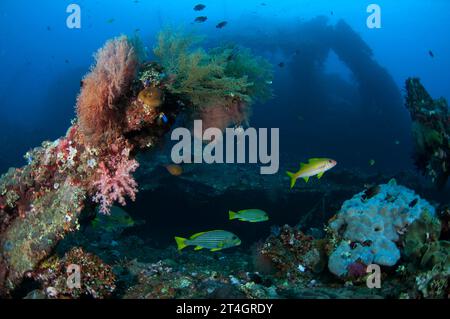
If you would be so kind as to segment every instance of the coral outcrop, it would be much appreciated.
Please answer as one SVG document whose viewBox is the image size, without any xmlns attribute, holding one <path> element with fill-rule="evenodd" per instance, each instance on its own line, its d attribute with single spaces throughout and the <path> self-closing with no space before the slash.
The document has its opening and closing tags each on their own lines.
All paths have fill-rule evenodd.
<svg viewBox="0 0 450 319">
<path fill-rule="evenodd" d="M 305 274 L 318 273 L 324 269 L 326 262 L 323 246 L 323 242 L 305 234 L 298 229 L 286 225 L 270 236 L 259 250 L 259 253 L 271 263 L 278 273 L 279 276 L 287 279 L 294 280 L 299 277 L 305 277 Z"/>
<path fill-rule="evenodd" d="M 140 41 L 123 36 L 110 40 L 95 55 L 96 62 L 82 82 L 82 87 L 77 103 L 77 116 L 65 136 L 53 142 L 46 142 L 26 154 L 27 165 L 19 169 L 12 169 L 0 178 L 0 296 L 7 296 L 22 283 L 25 274 L 31 275 L 53 250 L 57 243 L 69 233 L 79 229 L 78 219 L 83 210 L 93 211 L 94 204 L 99 204 L 99 211 L 107 215 L 115 202 L 125 205 L 127 197 L 134 201 L 138 187 L 133 175 L 139 165 L 135 157 L 139 152 L 156 146 L 171 128 L 180 113 L 185 113 L 187 119 L 201 106 L 203 100 L 232 101 L 221 105 L 225 107 L 246 101 L 246 106 L 268 86 L 255 86 L 250 78 L 256 74 L 249 69 L 234 74 L 226 71 L 237 57 L 228 53 L 207 55 L 201 48 L 188 53 L 190 42 L 176 34 L 164 33 L 159 39 L 159 48 L 154 50 L 161 61 L 149 62 L 143 60 L 143 50 Z M 258 66 L 266 74 L 271 74 L 267 64 L 262 66 L 262 59 L 248 55 L 248 59 L 261 62 Z"/>
<path fill-rule="evenodd" d="M 387 184 L 380 185 L 378 193 L 370 198 L 365 197 L 366 192 L 361 192 L 343 204 L 341 210 L 329 224 L 329 231 L 337 237 L 336 246 L 329 258 L 328 266 L 330 271 L 337 276 L 343 277 L 347 275 L 352 264 L 359 262 L 365 265 L 374 264 L 389 266 L 394 266 L 400 258 L 400 250 L 397 246 L 401 235 L 407 231 L 409 226 L 425 212 L 435 217 L 435 209 L 426 201 L 410 190 L 391 181 Z"/>
<path fill-rule="evenodd" d="M 43 287 L 42 289 L 46 298 L 53 299 L 68 299 L 89 298 L 102 299 L 110 297 L 116 288 L 116 279 L 111 267 L 103 262 L 100 258 L 79 248 L 74 248 L 66 253 L 63 258 L 53 257 L 43 263 L 33 275 L 35 280 L 41 283 Z M 68 278 L 67 272 L 71 265 L 75 265 L 79 266 L 80 273 L 79 284 L 74 279 L 73 287 L 67 284 Z"/>
<path fill-rule="evenodd" d="M 379 298 L 380 296 L 398 298 L 448 298 L 450 291 L 450 280 L 449 242 L 442 235 L 442 224 L 445 220 L 445 212 L 437 214 L 435 208 L 427 201 L 406 187 L 398 185 L 392 180 L 387 184 L 372 186 L 345 201 L 340 210 L 329 222 L 325 229 L 324 237 L 317 232 L 317 237 L 306 235 L 300 230 L 301 225 L 294 227 L 284 226 L 274 230 L 264 243 L 257 248 L 254 260 L 256 269 L 279 284 L 277 292 L 295 298 L 322 298 L 322 292 L 325 298 L 345 298 L 347 294 L 364 298 Z M 380 268 L 381 287 L 377 289 L 367 289 L 367 282 L 371 273 L 367 267 L 376 263 Z"/>
<path fill-rule="evenodd" d="M 227 48 L 217 48 L 207 51 L 192 47 L 199 41 L 198 37 L 177 32 L 174 33 L 169 28 L 158 35 L 158 44 L 154 51 L 171 80 L 167 82 L 167 88 L 171 93 L 188 97 L 193 104 L 200 107 L 212 104 L 223 104 L 227 101 L 235 99 L 247 102 L 257 98 L 270 96 L 270 86 L 267 82 L 272 81 L 271 65 L 265 60 L 255 56 L 244 50 L 237 47 Z"/>
<path fill-rule="evenodd" d="M 158 36 L 158 44 L 154 51 L 168 75 L 169 80 L 166 85 L 167 90 L 173 94 L 187 99 L 191 104 L 195 105 L 196 111 L 195 116 L 199 117 L 205 121 L 204 128 L 213 127 L 224 129 L 231 125 L 241 125 L 248 119 L 250 104 L 256 101 L 269 99 L 272 95 L 271 85 L 273 77 L 271 65 L 263 58 L 255 56 L 247 49 L 236 46 L 220 47 L 207 51 L 192 48 L 199 38 L 181 33 L 173 33 L 169 30 L 165 30 Z"/>
<path fill-rule="evenodd" d="M 412 129 L 415 145 L 414 161 L 419 171 L 428 176 L 437 187 L 442 188 L 444 187 L 450 174 L 450 115 L 447 101 L 443 98 L 434 100 L 429 94 L 421 83 L 419 79 L 415 78 L 409 78 L 406 82 L 406 105 L 410 113 L 413 122 Z"/>
</svg>

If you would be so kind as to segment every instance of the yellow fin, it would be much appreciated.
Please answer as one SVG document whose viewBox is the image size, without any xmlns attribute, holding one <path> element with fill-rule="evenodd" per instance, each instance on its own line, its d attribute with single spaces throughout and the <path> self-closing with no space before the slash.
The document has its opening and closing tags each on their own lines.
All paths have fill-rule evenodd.
<svg viewBox="0 0 450 319">
<path fill-rule="evenodd" d="M 207 232 L 201 232 L 196 234 L 195 234 L 190 237 L 191 240 L 196 238 L 206 233 Z"/>
<path fill-rule="evenodd" d="M 179 237 L 175 237 L 175 238 L 177 245 L 179 251 L 187 247 L 186 241 L 187 239 Z"/>
<path fill-rule="evenodd" d="M 229 213 L 229 220 L 232 220 L 238 218 L 237 213 L 230 210 Z"/>
<path fill-rule="evenodd" d="M 290 178 L 290 188 L 292 189 L 295 185 L 297 179 L 295 174 L 287 171 L 286 173 Z"/>
<path fill-rule="evenodd" d="M 222 250 L 222 248 L 214 248 L 209 251 L 214 252 Z"/>
<path fill-rule="evenodd" d="M 302 178 L 304 179 L 307 184 L 309 180 L 309 176 L 306 176 Z"/>
<path fill-rule="evenodd" d="M 200 246 L 197 246 L 193 249 L 197 251 L 197 250 L 201 250 L 204 248 Z"/>
<path fill-rule="evenodd" d="M 324 174 L 324 172 L 319 173 L 317 176 L 319 180 Z"/>
</svg>

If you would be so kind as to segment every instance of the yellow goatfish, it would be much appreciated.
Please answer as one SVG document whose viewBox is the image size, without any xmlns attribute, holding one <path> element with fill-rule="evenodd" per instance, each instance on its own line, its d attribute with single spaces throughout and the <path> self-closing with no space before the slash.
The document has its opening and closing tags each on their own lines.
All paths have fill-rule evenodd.
<svg viewBox="0 0 450 319">
<path fill-rule="evenodd" d="M 325 172 L 336 166 L 337 162 L 334 160 L 326 158 L 311 158 L 307 164 L 301 163 L 299 171 L 295 173 L 287 172 L 287 174 L 291 180 L 291 189 L 293 188 L 298 178 L 303 178 L 308 183 L 309 178 L 316 175 L 320 179 Z"/>
</svg>

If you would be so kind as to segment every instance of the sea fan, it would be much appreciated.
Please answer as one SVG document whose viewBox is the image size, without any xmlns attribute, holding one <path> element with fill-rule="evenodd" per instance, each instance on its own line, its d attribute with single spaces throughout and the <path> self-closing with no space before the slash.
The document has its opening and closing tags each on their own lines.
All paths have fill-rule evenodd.
<svg viewBox="0 0 450 319">
<path fill-rule="evenodd" d="M 123 36 L 109 41 L 95 54 L 96 64 L 88 75 L 83 80 L 82 84 L 83 86 L 77 102 L 77 110 L 80 127 L 84 135 L 92 142 L 96 143 L 104 137 L 111 135 L 115 137 L 115 133 L 120 130 L 121 121 L 119 104 L 121 99 L 128 91 L 135 76 L 138 65 L 138 58 L 133 47 L 127 37 Z"/>
</svg>

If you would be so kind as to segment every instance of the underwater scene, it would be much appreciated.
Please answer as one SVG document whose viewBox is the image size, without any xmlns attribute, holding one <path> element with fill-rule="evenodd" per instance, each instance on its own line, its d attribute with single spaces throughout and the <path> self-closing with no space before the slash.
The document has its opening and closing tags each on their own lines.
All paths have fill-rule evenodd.
<svg viewBox="0 0 450 319">
<path fill-rule="evenodd" d="M 450 295 L 450 114 L 448 103 L 450 96 L 450 2 L 417 0 L 242 0 L 114 0 L 1 0 L 0 5 L 0 275 L 0 299 L 372 299 L 448 299 Z"/>
</svg>

